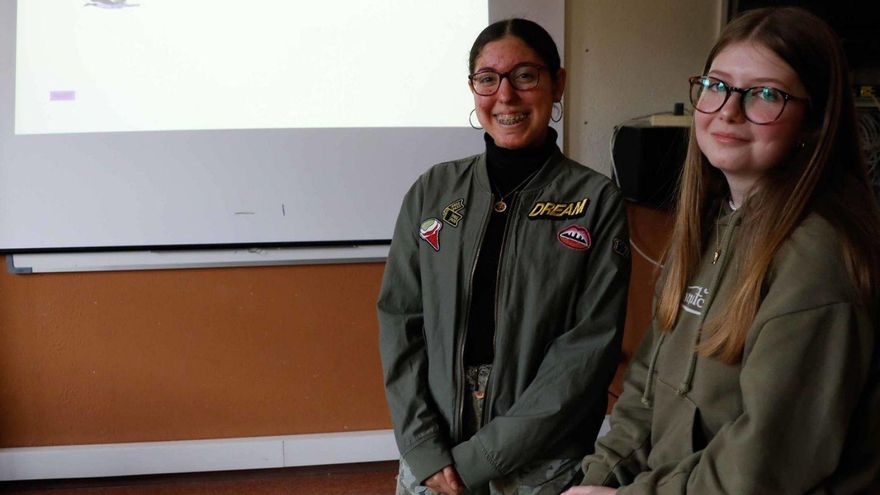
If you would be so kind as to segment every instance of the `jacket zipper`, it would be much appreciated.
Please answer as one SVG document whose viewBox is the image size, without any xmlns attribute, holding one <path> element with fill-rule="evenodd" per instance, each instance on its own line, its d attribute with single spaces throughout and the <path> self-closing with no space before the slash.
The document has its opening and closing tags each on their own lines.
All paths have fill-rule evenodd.
<svg viewBox="0 0 880 495">
<path fill-rule="evenodd" d="M 489 419 L 486 413 L 490 398 L 492 378 L 494 374 L 497 358 L 497 337 L 499 332 L 498 325 L 498 316 L 500 285 L 502 275 L 503 259 L 508 233 L 510 229 L 510 225 L 514 217 L 513 213 L 518 197 L 518 193 L 511 195 L 509 207 L 506 211 L 510 213 L 505 219 L 505 223 L 502 238 L 501 246 L 498 256 L 498 264 L 496 268 L 495 293 L 494 310 L 493 355 L 492 367 L 489 372 L 486 382 L 486 388 L 483 399 L 481 417 L 480 427 L 483 427 Z"/>
<path fill-rule="evenodd" d="M 491 216 L 492 206 L 494 203 L 494 194 L 490 194 L 489 208 L 484 216 L 479 238 L 477 243 L 476 254 L 472 264 L 465 303 L 466 310 L 464 331 L 461 336 L 459 342 L 458 354 L 459 382 L 457 413 L 455 419 L 456 423 L 455 434 L 457 438 L 457 442 L 463 441 L 463 412 L 465 397 L 465 381 L 466 383 L 464 360 L 464 354 L 466 339 L 469 328 L 469 319 L 473 280 L 483 241 L 488 224 L 487 219 Z"/>
</svg>

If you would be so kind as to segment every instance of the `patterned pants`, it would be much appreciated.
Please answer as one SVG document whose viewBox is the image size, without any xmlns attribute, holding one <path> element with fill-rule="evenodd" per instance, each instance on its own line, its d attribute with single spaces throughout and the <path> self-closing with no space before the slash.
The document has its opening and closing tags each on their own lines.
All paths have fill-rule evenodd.
<svg viewBox="0 0 880 495">
<path fill-rule="evenodd" d="M 488 486 L 469 491 L 468 495 L 557 495 L 569 487 L 581 476 L 580 463 L 581 459 L 551 459 L 549 460 L 536 460 L 525 465 L 509 475 L 491 481 Z M 478 430 L 482 419 L 483 403 L 491 365 L 481 365 L 466 368 L 466 392 L 473 399 L 465 404 L 464 421 L 466 430 L 472 434 Z M 434 493 L 425 486 L 419 485 L 407 464 L 401 458 L 397 483 L 396 495 L 429 495 Z"/>
</svg>

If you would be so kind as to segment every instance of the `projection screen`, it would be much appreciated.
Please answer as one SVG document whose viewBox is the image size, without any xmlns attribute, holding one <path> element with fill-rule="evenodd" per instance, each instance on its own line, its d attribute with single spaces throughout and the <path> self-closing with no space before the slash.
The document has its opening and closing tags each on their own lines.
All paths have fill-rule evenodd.
<svg viewBox="0 0 880 495">
<path fill-rule="evenodd" d="M 125 249 L 160 246 L 309 245 L 387 243 L 402 196 L 415 178 L 432 164 L 480 152 L 483 134 L 467 125 L 473 101 L 466 83 L 468 48 L 477 34 L 491 20 L 521 14 L 548 25 L 562 51 L 562 0 L 493 3 L 487 0 L 446 0 L 442 2 L 327 0 L 320 2 L 197 0 L 0 0 L 0 251 L 13 252 Z"/>
</svg>

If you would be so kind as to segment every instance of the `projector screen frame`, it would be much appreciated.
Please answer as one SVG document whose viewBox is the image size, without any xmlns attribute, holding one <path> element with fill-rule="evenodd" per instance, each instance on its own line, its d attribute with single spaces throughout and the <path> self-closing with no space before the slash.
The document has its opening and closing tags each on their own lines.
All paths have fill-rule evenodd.
<svg viewBox="0 0 880 495">
<path fill-rule="evenodd" d="M 89 253 L 115 251 L 148 252 L 169 252 L 190 250 L 216 253 L 220 251 L 237 252 L 250 249 L 299 248 L 307 250 L 324 247 L 328 248 L 326 255 L 320 254 L 312 258 L 317 261 L 338 259 L 356 261 L 359 256 L 348 254 L 337 257 L 334 253 L 340 252 L 338 248 L 346 247 L 355 249 L 359 246 L 386 246 L 390 241 L 390 232 L 394 219 L 387 222 L 389 235 L 375 238 L 304 240 L 292 241 L 280 239 L 244 240 L 240 242 L 169 242 L 138 242 L 121 244 L 101 243 L 70 245 L 17 245 L 4 242 L 0 247 L 1 253 Z M 513 2 L 490 2 L 489 15 L 490 21 L 506 17 L 519 16 L 534 19 L 550 30 L 559 46 L 560 54 L 564 54 L 564 0 L 545 2 L 520 0 Z M 15 12 L 15 0 L 0 0 L 0 46 L 9 46 L 8 36 L 15 37 L 15 15 L 5 15 L 10 9 Z M 451 141 L 470 141 L 474 146 L 474 153 L 481 150 L 481 134 L 470 129 L 461 129 L 462 133 L 451 137 Z M 150 138 L 150 133 L 121 133 L 122 139 L 140 142 L 142 146 L 157 146 Z M 199 140 L 203 131 L 178 131 L 177 136 L 180 141 Z M 406 182 L 410 183 L 433 163 L 426 161 L 415 166 Z M 403 193 L 398 191 L 387 201 L 395 217 Z M 21 191 L 32 191 L 40 185 L 17 183 L 13 186 Z M 377 146 L 395 150 L 395 143 L 383 143 L 361 137 L 365 141 L 372 141 Z M 4 115 L 0 130 L 5 133 L 11 123 L 9 115 Z M 9 88 L 4 86 L 9 78 L 0 81 L 0 96 L 6 98 Z M 232 134 L 252 132 L 253 131 L 222 131 L 233 140 Z M 6 179 L 7 173 L 0 169 L 0 180 Z M 68 135 L 56 136 L 61 141 L 72 138 Z M 446 143 L 434 143 L 442 149 Z M 376 258 L 367 255 L 364 259 L 371 260 Z M 459 154 L 448 158 L 457 158 L 465 155 Z M 562 122 L 554 126 L 561 130 Z"/>
</svg>

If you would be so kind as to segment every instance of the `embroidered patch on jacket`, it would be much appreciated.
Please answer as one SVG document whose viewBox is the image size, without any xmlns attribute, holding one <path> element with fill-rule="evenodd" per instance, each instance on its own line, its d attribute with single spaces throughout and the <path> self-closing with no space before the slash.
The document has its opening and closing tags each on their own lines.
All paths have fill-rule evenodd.
<svg viewBox="0 0 880 495">
<path fill-rule="evenodd" d="M 532 220 L 543 219 L 571 219 L 578 218 L 583 216 L 590 202 L 590 198 L 586 198 L 575 202 L 567 202 L 539 201 L 534 204 L 528 214 L 528 218 Z"/>
<path fill-rule="evenodd" d="M 462 211 L 465 209 L 464 199 L 458 199 L 444 208 L 442 217 L 444 222 L 456 228 L 463 217 Z"/>
<path fill-rule="evenodd" d="M 572 225 L 565 228 L 557 234 L 558 240 L 566 247 L 577 250 L 586 250 L 590 248 L 591 244 L 591 239 L 589 231 L 584 227 L 576 225 Z"/>
<path fill-rule="evenodd" d="M 626 241 L 619 238 L 614 238 L 612 244 L 612 250 L 619 255 L 625 258 L 628 258 L 630 254 L 630 250 Z"/>
<path fill-rule="evenodd" d="M 436 251 L 440 251 L 439 242 L 439 233 L 443 225 L 437 218 L 430 218 L 421 224 L 419 235 L 424 240 Z"/>
</svg>

